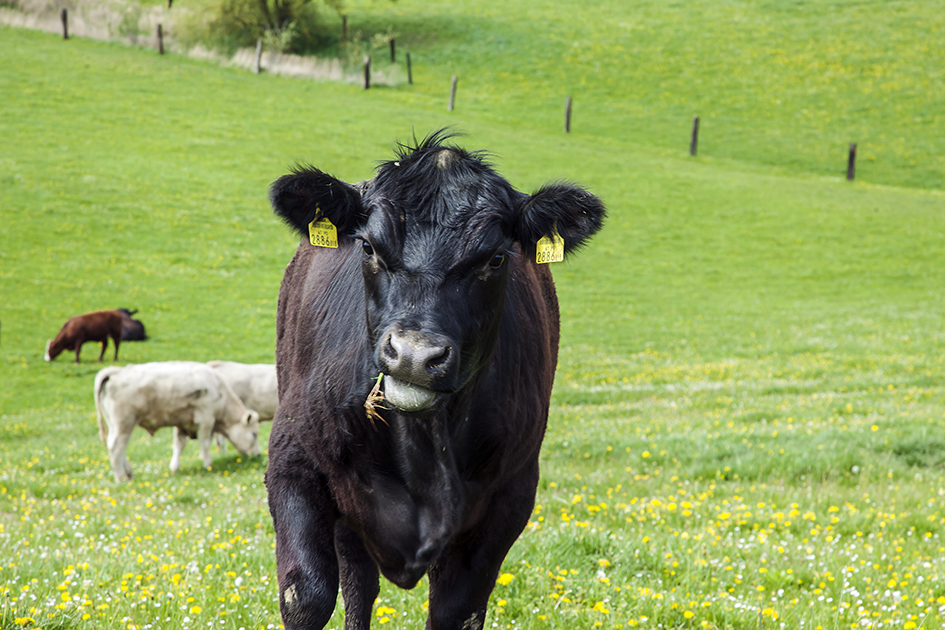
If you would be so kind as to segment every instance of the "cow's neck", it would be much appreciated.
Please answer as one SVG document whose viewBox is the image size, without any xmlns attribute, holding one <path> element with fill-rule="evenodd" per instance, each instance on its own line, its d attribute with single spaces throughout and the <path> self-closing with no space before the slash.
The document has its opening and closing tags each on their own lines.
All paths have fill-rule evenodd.
<svg viewBox="0 0 945 630">
<path fill-rule="evenodd" d="M 462 490 L 456 464 L 455 455 L 447 420 L 440 416 L 424 419 L 396 414 L 388 414 L 392 440 L 389 445 L 396 472 L 415 499 L 421 501 L 429 500 L 434 495 L 444 500 L 448 494 L 455 501 L 461 501 Z"/>
</svg>

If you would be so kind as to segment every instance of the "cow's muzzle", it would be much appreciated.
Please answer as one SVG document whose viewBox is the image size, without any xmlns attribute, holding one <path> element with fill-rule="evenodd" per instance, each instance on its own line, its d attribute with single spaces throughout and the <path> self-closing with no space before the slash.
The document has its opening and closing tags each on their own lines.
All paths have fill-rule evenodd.
<svg viewBox="0 0 945 630">
<path fill-rule="evenodd" d="M 402 329 L 395 327 L 387 331 L 382 337 L 378 355 L 380 366 L 383 372 L 401 380 L 423 387 L 431 388 L 436 381 L 446 379 L 452 375 L 457 363 L 457 353 L 449 339 L 444 336 Z"/>
<path fill-rule="evenodd" d="M 386 401 L 405 411 L 416 411 L 427 408 L 435 402 L 436 390 L 449 389 L 457 368 L 458 354 L 452 342 L 445 336 L 392 327 L 381 338 L 377 355 L 379 367 L 385 375 L 384 390 Z"/>
</svg>

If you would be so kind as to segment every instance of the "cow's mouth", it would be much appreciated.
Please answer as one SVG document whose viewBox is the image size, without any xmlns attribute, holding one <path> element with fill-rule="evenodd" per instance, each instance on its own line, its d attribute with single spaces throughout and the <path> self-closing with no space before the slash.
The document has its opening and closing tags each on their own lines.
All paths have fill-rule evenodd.
<svg viewBox="0 0 945 630">
<path fill-rule="evenodd" d="M 384 375 L 383 380 L 384 400 L 401 411 L 412 412 L 424 410 L 432 406 L 436 400 L 437 392 L 415 384 L 395 378 L 389 375 Z"/>
</svg>

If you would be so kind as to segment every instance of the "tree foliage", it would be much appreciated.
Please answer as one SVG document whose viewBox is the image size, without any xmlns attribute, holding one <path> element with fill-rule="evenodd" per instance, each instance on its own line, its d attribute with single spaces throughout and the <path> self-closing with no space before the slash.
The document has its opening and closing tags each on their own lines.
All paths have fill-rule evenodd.
<svg viewBox="0 0 945 630">
<path fill-rule="evenodd" d="M 205 11 L 193 17 L 183 28 L 183 39 L 192 44 L 198 43 L 231 52 L 238 48 L 253 46 L 258 39 L 262 39 L 267 49 L 280 52 L 301 54 L 315 52 L 338 40 L 341 31 L 329 26 L 319 10 L 326 8 L 340 16 L 344 16 L 348 8 L 346 0 L 216 0 Z M 350 48 L 350 42 L 342 42 L 342 49 Z"/>
<path fill-rule="evenodd" d="M 319 21 L 316 4 L 311 0 L 222 0 L 211 16 L 208 25 L 211 36 L 216 35 L 221 36 L 225 43 L 237 46 L 251 46 L 257 39 L 262 38 L 269 48 L 273 48 L 281 52 L 303 52 L 313 47 Z"/>
</svg>

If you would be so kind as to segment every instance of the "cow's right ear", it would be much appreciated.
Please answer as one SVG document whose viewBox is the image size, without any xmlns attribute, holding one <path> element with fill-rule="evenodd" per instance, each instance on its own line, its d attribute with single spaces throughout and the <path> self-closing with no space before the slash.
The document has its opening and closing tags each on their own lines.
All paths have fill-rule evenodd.
<svg viewBox="0 0 945 630">
<path fill-rule="evenodd" d="M 291 174 L 281 177 L 270 186 L 270 200 L 276 214 L 301 235 L 307 239 L 309 232 L 309 224 L 317 218 L 328 218 L 336 228 L 340 236 L 351 236 L 366 219 L 360 192 L 354 187 L 312 167 L 296 167 Z"/>
</svg>

